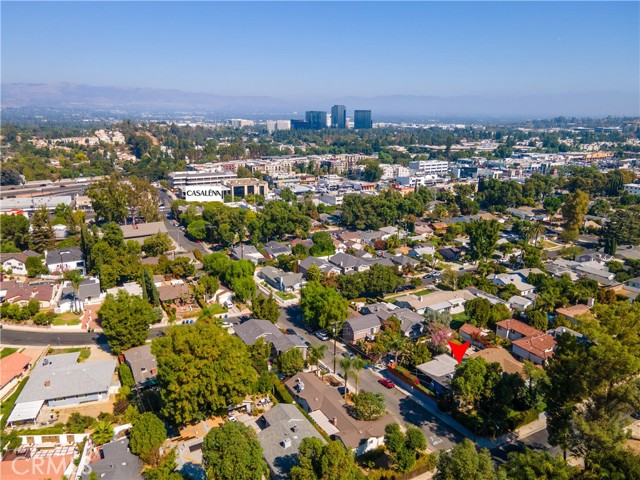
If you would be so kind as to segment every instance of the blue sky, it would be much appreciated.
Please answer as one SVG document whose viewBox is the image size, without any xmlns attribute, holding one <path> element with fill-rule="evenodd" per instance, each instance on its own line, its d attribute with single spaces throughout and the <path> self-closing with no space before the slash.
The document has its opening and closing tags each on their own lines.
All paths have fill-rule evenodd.
<svg viewBox="0 0 640 480">
<path fill-rule="evenodd" d="M 93 85 L 164 88 L 229 95 L 266 95 L 290 99 L 407 94 L 447 96 L 458 95 L 530 95 L 604 91 L 637 93 L 640 80 L 640 10 L 638 2 L 543 2 L 403 3 L 399 2 L 351 3 L 324 2 L 320 3 L 204 3 L 145 2 L 141 3 L 27 2 L 2 2 L 2 82 L 54 83 L 69 82 Z"/>
</svg>

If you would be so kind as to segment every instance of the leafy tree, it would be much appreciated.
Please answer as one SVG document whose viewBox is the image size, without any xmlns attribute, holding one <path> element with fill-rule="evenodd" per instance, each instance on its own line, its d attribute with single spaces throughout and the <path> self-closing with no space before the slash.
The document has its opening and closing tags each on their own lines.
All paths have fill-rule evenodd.
<svg viewBox="0 0 640 480">
<path fill-rule="evenodd" d="M 483 298 L 476 298 L 466 302 L 464 308 L 466 314 L 470 317 L 473 324 L 479 327 L 485 327 L 489 321 L 491 314 L 491 303 L 487 300 Z"/>
<path fill-rule="evenodd" d="M 269 297 L 259 294 L 252 299 L 252 310 L 254 318 L 268 320 L 275 324 L 278 320 L 280 312 L 279 311 L 278 304 L 271 294 Z"/>
<path fill-rule="evenodd" d="M 92 200 L 92 207 L 98 219 L 102 219 L 107 221 L 122 222 L 126 220 L 128 211 L 127 206 L 127 185 L 118 176 L 110 176 L 89 186 L 86 191 L 86 195 Z"/>
<path fill-rule="evenodd" d="M 491 257 L 496 247 L 499 236 L 500 226 L 496 220 L 474 220 L 466 226 L 469 237 L 469 254 L 471 259 L 476 260 L 486 260 Z"/>
<path fill-rule="evenodd" d="M 166 336 L 154 339 L 152 345 L 152 351 L 158 360 L 158 380 L 163 405 L 162 414 L 182 425 L 224 411 L 228 405 L 240 401 L 251 389 L 258 377 L 252 366 L 246 346 L 235 336 L 231 336 L 222 328 L 212 323 L 199 322 L 188 328 L 177 326 L 170 328 Z"/>
<path fill-rule="evenodd" d="M 382 169 L 377 161 L 367 161 L 364 169 L 362 172 L 362 177 L 364 181 L 371 182 L 378 182 L 381 178 L 383 174 L 383 170 Z"/>
<path fill-rule="evenodd" d="M 45 274 L 49 273 L 48 269 L 39 256 L 31 256 L 26 259 L 25 264 L 27 271 L 27 275 L 29 278 L 33 278 L 41 274 Z"/>
<path fill-rule="evenodd" d="M 98 317 L 112 351 L 117 355 L 130 348 L 144 344 L 148 334 L 149 325 L 155 322 L 156 318 L 153 309 L 150 304 L 140 297 L 121 291 L 115 296 L 109 294 L 98 312 Z"/>
<path fill-rule="evenodd" d="M 327 344 L 319 344 L 317 345 L 310 345 L 308 349 L 307 361 L 309 365 L 318 365 L 320 361 L 324 358 L 324 355 L 327 349 Z"/>
<path fill-rule="evenodd" d="M 18 185 L 22 184 L 22 178 L 20 174 L 17 170 L 10 168 L 4 168 L 0 170 L 0 185 L 4 186 L 13 185 Z"/>
<path fill-rule="evenodd" d="M 55 248 L 56 242 L 55 236 L 49 216 L 49 213 L 45 206 L 42 206 L 33 213 L 31 232 L 29 238 L 29 248 L 39 253 Z"/>
<path fill-rule="evenodd" d="M 511 311 L 509 309 L 505 304 L 501 303 L 495 303 L 491 308 L 491 312 L 489 320 L 489 324 L 493 329 L 496 323 L 508 319 L 512 317 Z"/>
<path fill-rule="evenodd" d="M 254 297 L 257 287 L 253 278 L 249 277 L 237 277 L 232 279 L 230 285 L 235 295 L 236 299 L 240 302 L 245 302 L 249 300 Z"/>
<path fill-rule="evenodd" d="M 122 386 L 126 387 L 131 388 L 135 387 L 135 382 L 132 371 L 128 364 L 124 363 L 119 364 L 118 371 L 119 376 Z"/>
<path fill-rule="evenodd" d="M 335 253 L 335 247 L 332 240 L 331 236 L 328 232 L 324 231 L 320 231 L 313 234 L 312 238 L 313 244 L 309 251 L 310 255 L 316 256 L 320 256 L 331 255 Z"/>
<path fill-rule="evenodd" d="M 314 264 L 311 264 L 307 270 L 306 275 L 306 280 L 310 282 L 314 281 L 316 282 L 320 282 L 322 278 L 322 273 L 318 266 Z"/>
<path fill-rule="evenodd" d="M 528 318 L 527 318 L 529 325 L 539 330 L 544 331 L 548 330 L 548 320 L 547 315 L 537 310 L 532 310 L 534 311 L 527 312 Z"/>
<path fill-rule="evenodd" d="M 157 451 L 167 438 L 167 432 L 164 424 L 156 415 L 151 412 L 146 412 L 136 418 L 133 424 L 130 434 L 130 448 L 132 453 L 139 456 L 148 463 L 154 463 L 150 460 L 157 456 Z"/>
<path fill-rule="evenodd" d="M 208 479 L 217 480 L 260 480 L 268 475 L 266 464 L 262 457 L 262 449 L 254 431 L 243 424 L 236 422 L 229 422 L 218 428 L 211 429 L 203 441 L 203 463 Z"/>
<path fill-rule="evenodd" d="M 290 470 L 290 480 L 364 480 L 365 476 L 355 462 L 353 454 L 349 451 L 338 441 L 331 441 L 325 444 L 323 440 L 313 437 L 303 438 L 300 445 L 298 455 L 298 463 Z"/>
<path fill-rule="evenodd" d="M 396 423 L 385 426 L 385 445 L 390 455 L 392 462 L 398 471 L 403 472 L 409 471 L 415 464 L 418 452 L 422 451 L 426 449 L 426 440 L 421 430 L 413 426 L 408 427 L 405 434 L 402 433 L 400 426 Z"/>
<path fill-rule="evenodd" d="M 92 434 L 93 443 L 96 445 L 102 445 L 112 440 L 114 433 L 113 426 L 112 428 L 111 424 L 105 421 L 103 421 L 98 423 Z"/>
<path fill-rule="evenodd" d="M 147 255 L 152 257 L 159 256 L 168 251 L 172 248 L 172 242 L 170 238 L 165 232 L 159 232 L 145 239 L 142 246 L 142 249 Z"/>
<path fill-rule="evenodd" d="M 589 203 L 589 195 L 581 190 L 576 190 L 567 197 L 562 207 L 562 213 L 564 221 L 564 227 L 563 238 L 566 240 L 572 240 L 576 238 L 588 211 Z"/>
<path fill-rule="evenodd" d="M 179 471 L 175 471 L 177 467 L 175 450 L 172 450 L 161 459 L 156 467 L 144 471 L 143 473 L 145 480 L 184 480 L 183 476 Z"/>
<path fill-rule="evenodd" d="M 205 296 L 212 296 L 218 291 L 220 283 L 217 277 L 206 275 L 202 276 L 198 279 L 198 286 L 201 290 Z"/>
<path fill-rule="evenodd" d="M 450 454 L 446 452 L 438 456 L 437 471 L 434 477 L 435 480 L 457 480 L 461 479 L 470 480 L 494 480 L 497 478 L 489 451 L 485 449 L 477 451 L 474 444 L 470 440 L 465 438 L 462 442 L 454 446 Z"/>
<path fill-rule="evenodd" d="M 562 198 L 555 196 L 549 196 L 545 198 L 543 203 L 544 209 L 550 214 L 555 214 L 560 208 L 563 202 Z"/>
<path fill-rule="evenodd" d="M 16 215 L 2 214 L 0 217 L 0 230 L 2 238 L 2 242 L 12 242 L 19 251 L 26 249 L 29 237 L 29 222 L 28 218 L 22 215 Z"/>
<path fill-rule="evenodd" d="M 280 354 L 277 360 L 278 368 L 283 375 L 289 377 L 303 370 L 305 365 L 302 352 L 299 348 L 292 348 Z"/>
<path fill-rule="evenodd" d="M 124 235 L 121 229 L 116 222 L 108 222 L 103 225 L 101 229 L 102 233 L 102 240 L 106 242 L 110 246 L 115 249 L 123 248 L 124 244 Z"/>
<path fill-rule="evenodd" d="M 146 297 L 150 304 L 157 306 L 160 304 L 159 293 L 153 279 L 150 269 L 143 269 L 143 292 L 145 293 Z"/>
<path fill-rule="evenodd" d="M 612 255 L 616 253 L 617 245 L 625 244 L 634 245 L 640 244 L 640 206 L 633 206 L 626 209 L 619 209 L 609 216 L 609 220 L 601 230 L 600 235 L 601 240 L 604 244 L 605 252 Z"/>
<path fill-rule="evenodd" d="M 376 420 L 382 417 L 386 411 L 386 407 L 384 398 L 381 394 L 372 392 L 363 391 L 353 396 L 355 416 L 361 420 L 369 421 Z"/>
<path fill-rule="evenodd" d="M 334 289 L 330 287 L 324 287 L 319 282 L 310 281 L 302 290 L 302 297 L 300 303 L 300 307 L 302 311 L 305 323 L 311 326 L 323 329 L 335 326 L 338 332 L 348 315 L 348 301 L 343 297 Z"/>
<path fill-rule="evenodd" d="M 208 230 L 210 224 L 204 220 L 197 220 L 190 223 L 187 228 L 187 233 L 193 237 L 198 240 L 204 240 L 207 238 Z"/>
<path fill-rule="evenodd" d="M 508 460 L 501 469 L 503 468 L 507 479 L 520 480 L 570 480 L 577 477 L 578 470 L 574 467 L 569 466 L 566 462 L 559 458 L 552 457 L 548 452 L 525 449 L 525 452 L 513 452 L 509 454 Z"/>
</svg>

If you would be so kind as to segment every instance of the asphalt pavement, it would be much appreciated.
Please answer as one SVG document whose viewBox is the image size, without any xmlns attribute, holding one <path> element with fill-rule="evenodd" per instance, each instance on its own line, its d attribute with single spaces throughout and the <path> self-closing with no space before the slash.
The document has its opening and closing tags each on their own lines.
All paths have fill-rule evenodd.
<svg viewBox="0 0 640 480">
<path fill-rule="evenodd" d="M 4 325 L 0 332 L 0 345 L 31 346 L 44 346 L 48 345 L 57 346 L 78 346 L 100 344 L 106 344 L 107 340 L 103 333 L 93 332 L 94 333 L 59 331 L 46 329 L 38 330 L 14 329 L 9 326 Z M 150 330 L 148 338 L 151 339 L 162 335 L 162 331 L 164 327 L 155 327 Z"/>
</svg>

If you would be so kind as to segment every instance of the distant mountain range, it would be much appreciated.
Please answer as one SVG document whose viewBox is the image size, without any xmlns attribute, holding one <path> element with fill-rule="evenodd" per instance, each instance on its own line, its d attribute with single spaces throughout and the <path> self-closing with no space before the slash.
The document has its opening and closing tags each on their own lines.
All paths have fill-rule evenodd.
<svg viewBox="0 0 640 480">
<path fill-rule="evenodd" d="M 301 112 L 308 109 L 319 109 L 329 111 L 332 104 L 346 104 L 350 117 L 353 109 L 372 109 L 375 122 L 383 116 L 435 117 L 534 118 L 557 116 L 640 116 L 640 95 L 610 92 L 520 96 L 454 96 L 448 97 L 403 95 L 314 99 L 303 101 L 293 101 L 264 96 L 225 96 L 207 93 L 196 93 L 165 89 L 111 87 L 82 85 L 69 83 L 45 84 L 12 84 L 2 84 L 1 107 L 8 108 L 117 109 L 125 112 L 197 110 L 242 115 L 263 115 L 268 113 L 301 117 Z"/>
</svg>

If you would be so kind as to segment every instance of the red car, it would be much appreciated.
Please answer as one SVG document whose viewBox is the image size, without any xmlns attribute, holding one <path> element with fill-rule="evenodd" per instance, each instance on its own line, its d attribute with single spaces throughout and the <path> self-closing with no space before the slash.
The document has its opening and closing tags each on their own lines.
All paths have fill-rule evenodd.
<svg viewBox="0 0 640 480">
<path fill-rule="evenodd" d="M 378 380 L 378 383 L 389 389 L 394 388 L 395 386 L 394 382 L 391 381 L 391 380 L 384 378 L 382 378 Z"/>
</svg>

